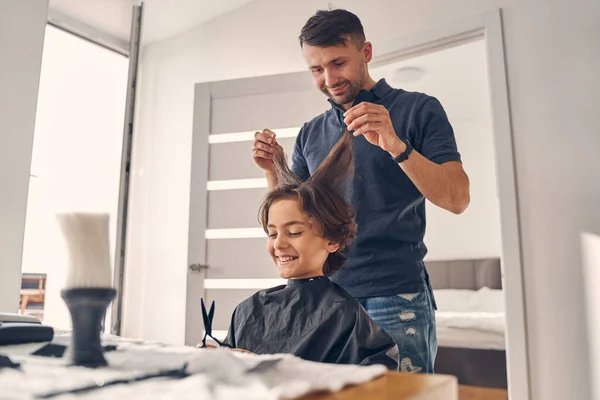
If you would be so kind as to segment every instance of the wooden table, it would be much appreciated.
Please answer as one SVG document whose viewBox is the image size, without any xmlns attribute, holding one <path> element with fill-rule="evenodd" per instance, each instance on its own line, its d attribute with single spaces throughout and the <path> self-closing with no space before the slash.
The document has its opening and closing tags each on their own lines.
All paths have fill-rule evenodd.
<svg viewBox="0 0 600 400">
<path fill-rule="evenodd" d="M 302 400 L 394 400 L 404 399 L 425 400 L 458 400 L 458 385 L 455 377 L 446 375 L 441 375 L 413 374 L 397 372 L 390 372 L 383 376 L 366 384 L 349 387 L 337 393 L 318 393 L 302 397 Z"/>
<path fill-rule="evenodd" d="M 508 400 L 508 394 L 506 389 L 487 388 L 459 385 L 459 400 Z"/>
<path fill-rule="evenodd" d="M 462 385 L 457 386 L 454 376 L 438 375 L 410 374 L 395 372 L 390 372 L 384 376 L 366 384 L 347 388 L 337 393 L 321 393 L 305 396 L 300 400 L 397 400 L 404 399 L 433 400 L 508 400 L 507 390 L 503 389 L 476 387 Z"/>
</svg>

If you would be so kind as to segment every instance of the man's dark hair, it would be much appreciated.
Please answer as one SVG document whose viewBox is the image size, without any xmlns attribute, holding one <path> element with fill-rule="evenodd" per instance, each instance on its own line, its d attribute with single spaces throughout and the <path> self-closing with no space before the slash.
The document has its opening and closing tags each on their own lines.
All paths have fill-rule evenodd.
<svg viewBox="0 0 600 400">
<path fill-rule="evenodd" d="M 347 130 L 316 171 L 307 180 L 303 181 L 290 170 L 284 153 L 280 151 L 274 152 L 274 164 L 279 186 L 269 192 L 264 199 L 259 210 L 259 220 L 264 230 L 268 235 L 269 210 L 276 201 L 284 199 L 293 199 L 298 201 L 301 210 L 305 212 L 319 230 L 320 236 L 339 244 L 339 248 L 335 253 L 330 253 L 323 268 L 323 274 L 329 276 L 343 268 L 346 259 L 343 253 L 355 238 L 357 227 L 355 220 L 355 212 L 349 202 L 343 194 L 353 175 L 353 159 L 351 135 Z"/>
<path fill-rule="evenodd" d="M 320 10 L 308 20 L 302 29 L 299 40 L 301 46 L 305 43 L 310 46 L 327 47 L 341 45 L 346 46 L 349 40 L 355 43 L 358 48 L 362 48 L 366 40 L 363 27 L 359 18 L 354 14 L 346 10 L 340 9 L 332 10 Z"/>
</svg>

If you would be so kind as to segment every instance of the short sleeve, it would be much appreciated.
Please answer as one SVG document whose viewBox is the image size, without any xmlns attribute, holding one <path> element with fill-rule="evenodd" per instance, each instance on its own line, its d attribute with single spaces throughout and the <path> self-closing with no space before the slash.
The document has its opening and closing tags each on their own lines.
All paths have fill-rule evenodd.
<svg viewBox="0 0 600 400">
<path fill-rule="evenodd" d="M 450 161 L 456 161 L 461 162 L 461 157 L 458 151 L 453 129 L 441 104 L 436 98 L 429 97 L 423 104 L 417 115 L 416 121 L 417 129 L 416 136 L 413 145 L 416 150 L 425 157 L 435 163 L 440 164 Z"/>
</svg>

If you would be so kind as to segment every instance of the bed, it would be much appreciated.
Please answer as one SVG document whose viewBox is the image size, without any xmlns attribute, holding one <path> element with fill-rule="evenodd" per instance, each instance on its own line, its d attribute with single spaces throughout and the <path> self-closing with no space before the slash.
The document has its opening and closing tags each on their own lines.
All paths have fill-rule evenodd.
<svg viewBox="0 0 600 400">
<path fill-rule="evenodd" d="M 436 312 L 436 321 L 438 345 L 438 351 L 435 364 L 435 373 L 456 375 L 460 384 L 501 388 L 507 388 L 507 376 L 506 369 L 504 304 L 502 295 L 500 258 L 485 259 L 441 261 L 426 261 L 426 263 L 438 308 Z"/>
</svg>

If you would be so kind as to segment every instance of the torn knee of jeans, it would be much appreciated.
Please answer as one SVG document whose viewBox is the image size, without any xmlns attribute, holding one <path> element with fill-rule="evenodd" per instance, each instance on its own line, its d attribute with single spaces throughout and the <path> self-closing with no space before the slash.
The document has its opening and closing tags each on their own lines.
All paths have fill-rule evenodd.
<svg viewBox="0 0 600 400">
<path fill-rule="evenodd" d="M 423 369 L 422 368 L 418 366 L 413 366 L 412 361 L 409 357 L 403 357 L 400 363 L 400 370 L 403 372 L 419 372 Z"/>
<path fill-rule="evenodd" d="M 401 321 L 405 322 L 415 320 L 416 318 L 416 316 L 414 312 L 410 311 L 403 311 L 400 313 L 400 317 Z"/>
<path fill-rule="evenodd" d="M 419 293 L 411 293 L 409 294 L 399 294 L 398 296 L 406 300 L 410 301 L 416 297 Z"/>
<path fill-rule="evenodd" d="M 416 334 L 416 329 L 413 327 L 409 327 L 405 329 L 405 334 L 408 336 L 415 336 Z"/>
</svg>

